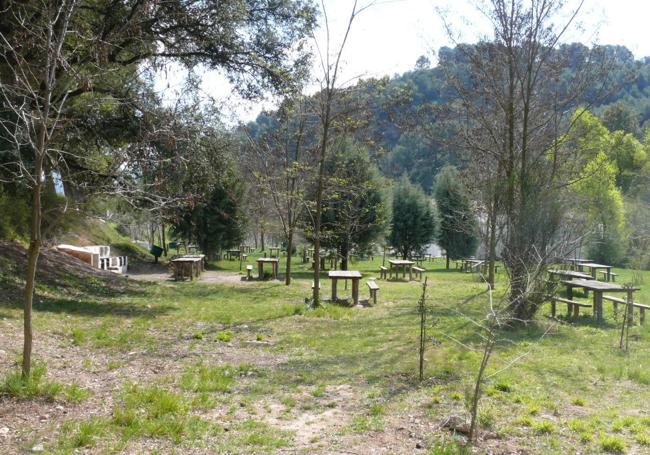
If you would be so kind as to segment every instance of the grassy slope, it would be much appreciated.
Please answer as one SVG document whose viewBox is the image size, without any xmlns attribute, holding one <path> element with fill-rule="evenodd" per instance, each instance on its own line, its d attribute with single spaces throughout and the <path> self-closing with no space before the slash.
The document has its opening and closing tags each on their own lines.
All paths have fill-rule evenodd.
<svg viewBox="0 0 650 455">
<path fill-rule="evenodd" d="M 399 441 L 394 451 L 411 454 L 417 440 L 432 453 L 444 453 L 440 442 L 450 436 L 436 426 L 449 415 L 463 415 L 465 398 L 479 362 L 479 354 L 450 340 L 449 335 L 471 348 L 479 345 L 473 325 L 456 311 L 477 317 L 483 312 L 485 297 L 459 308 L 460 302 L 484 289 L 474 276 L 442 269 L 442 262 L 427 264 L 434 326 L 430 333 L 437 342 L 428 346 L 425 383 L 417 384 L 417 283 L 380 282 L 379 305 L 371 308 L 346 308 L 330 305 L 327 309 L 305 312 L 302 301 L 310 293 L 311 275 L 300 265 L 296 282 L 288 288 L 278 281 L 225 284 L 177 283 L 135 284 L 119 291 L 108 288 L 61 293 L 56 286 L 41 287 L 34 322 L 40 338 L 51 340 L 56 350 L 42 349 L 35 354 L 50 367 L 50 377 L 66 382 L 79 381 L 94 397 L 74 406 L 77 411 L 44 425 L 24 423 L 15 447 L 27 447 L 45 433 L 65 429 L 47 447 L 64 451 L 84 446 L 119 451 L 200 447 L 219 452 L 264 452 L 294 446 L 307 453 L 313 450 L 347 449 L 360 453 Z M 542 309 L 538 325 L 504 335 L 511 341 L 500 346 L 489 369 L 491 374 L 527 352 L 516 365 L 490 379 L 482 405 L 481 423 L 491 437 L 480 442 L 481 451 L 527 450 L 536 453 L 591 452 L 625 450 L 644 452 L 650 440 L 650 416 L 645 405 L 650 397 L 650 353 L 646 348 L 650 335 L 646 327 L 634 327 L 629 354 L 618 351 L 618 329 L 606 303 L 607 326 L 595 327 L 588 315 L 574 322 L 557 324 L 539 341 L 548 327 L 547 308 Z M 287 424 L 304 414 L 324 420 L 326 427 L 310 438 L 308 450 L 301 441 L 301 431 Z M 21 311 L 11 305 L 0 308 L 2 329 L 18 339 Z M 374 276 L 380 260 L 352 264 L 367 276 Z M 650 304 L 650 287 L 643 283 L 637 301 Z M 238 271 L 238 263 L 225 261 L 213 266 Z M 341 411 L 335 423 L 322 418 L 331 410 Z M 403 428 L 415 434 L 415 439 L 399 440 Z M 630 272 L 618 270 L 620 283 L 630 278 Z M 5 399 L 0 408 L 14 406 L 13 399 Z M 2 360 L 0 372 L 9 370 L 10 362 Z M 14 344 L 6 346 L 12 355 L 20 353 Z M 341 397 L 341 391 L 350 389 L 351 398 Z M 325 280 L 322 294 L 330 295 Z M 362 283 L 362 296 L 368 292 Z"/>
</svg>

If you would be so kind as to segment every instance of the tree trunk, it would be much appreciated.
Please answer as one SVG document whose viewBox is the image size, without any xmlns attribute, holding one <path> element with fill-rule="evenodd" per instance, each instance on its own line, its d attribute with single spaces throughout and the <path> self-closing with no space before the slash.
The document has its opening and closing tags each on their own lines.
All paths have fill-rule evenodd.
<svg viewBox="0 0 650 455">
<path fill-rule="evenodd" d="M 448 253 L 446 253 L 446 269 L 449 270 L 450 268 L 450 258 Z"/>
<path fill-rule="evenodd" d="M 345 241 L 341 247 L 341 270 L 348 270 L 349 247 L 349 246 Z"/>
<path fill-rule="evenodd" d="M 264 229 L 262 226 L 260 229 L 260 237 L 261 251 L 264 252 L 265 250 L 265 236 Z"/>
<path fill-rule="evenodd" d="M 290 227 L 287 238 L 287 254 L 285 272 L 285 285 L 291 285 L 291 261 L 292 257 L 293 239 L 293 227 Z"/>
<path fill-rule="evenodd" d="M 495 289 L 495 272 L 496 250 L 496 203 L 494 200 L 490 209 L 489 220 L 488 255 L 488 283 L 491 289 Z"/>
</svg>

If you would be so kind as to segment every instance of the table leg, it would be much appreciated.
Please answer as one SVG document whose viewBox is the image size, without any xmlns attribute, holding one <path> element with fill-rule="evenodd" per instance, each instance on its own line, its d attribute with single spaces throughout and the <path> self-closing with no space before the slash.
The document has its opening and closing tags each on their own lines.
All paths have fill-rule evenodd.
<svg viewBox="0 0 650 455">
<path fill-rule="evenodd" d="M 278 264 L 279 263 L 275 262 L 273 264 L 273 275 L 274 279 L 277 279 L 278 275 Z"/>
<path fill-rule="evenodd" d="M 409 281 L 412 281 L 413 280 L 412 275 L 412 266 L 410 265 L 408 266 L 409 274 Z"/>
<path fill-rule="evenodd" d="M 597 320 L 599 323 L 603 321 L 602 302 L 602 291 L 593 290 L 594 297 L 593 301 L 594 309 L 596 314 Z"/>
<path fill-rule="evenodd" d="M 608 268 L 607 271 L 607 282 L 610 282 L 611 280 L 611 268 Z"/>
<path fill-rule="evenodd" d="M 331 297 L 332 301 L 336 301 L 337 299 L 337 280 L 336 278 L 332 278 L 332 286 Z"/>
<path fill-rule="evenodd" d="M 633 323 L 634 314 L 633 299 L 633 292 L 629 289 L 626 294 L 626 303 L 627 301 L 626 308 L 627 313 L 626 321 L 628 326 L 631 326 Z"/>
<path fill-rule="evenodd" d="M 260 279 L 260 281 L 263 277 L 263 263 L 259 262 L 258 263 L 258 279 Z"/>
<path fill-rule="evenodd" d="M 591 275 L 594 280 L 598 279 L 597 278 L 597 271 L 598 269 L 594 267 L 592 267 L 591 270 Z"/>
<path fill-rule="evenodd" d="M 567 285 L 567 299 L 572 300 L 573 298 L 573 286 L 569 285 Z"/>
<path fill-rule="evenodd" d="M 352 279 L 352 293 L 353 303 L 355 306 L 359 304 L 359 279 Z"/>
</svg>

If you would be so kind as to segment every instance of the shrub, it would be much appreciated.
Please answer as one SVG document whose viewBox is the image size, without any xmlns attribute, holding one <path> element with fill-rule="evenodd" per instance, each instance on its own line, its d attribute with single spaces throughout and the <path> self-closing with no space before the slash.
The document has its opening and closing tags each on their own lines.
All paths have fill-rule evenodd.
<svg viewBox="0 0 650 455">
<path fill-rule="evenodd" d="M 600 440 L 600 445 L 603 450 L 610 453 L 625 453 L 627 449 L 624 439 L 622 437 L 613 435 L 601 435 Z"/>
</svg>

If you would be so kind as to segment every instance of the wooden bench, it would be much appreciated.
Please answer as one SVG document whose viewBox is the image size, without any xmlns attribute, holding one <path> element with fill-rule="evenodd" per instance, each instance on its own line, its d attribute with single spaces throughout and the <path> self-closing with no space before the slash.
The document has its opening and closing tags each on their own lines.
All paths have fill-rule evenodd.
<svg viewBox="0 0 650 455">
<path fill-rule="evenodd" d="M 416 277 L 418 277 L 418 280 L 422 281 L 422 275 L 426 270 L 420 267 L 415 266 L 411 268 L 415 273 Z"/>
<path fill-rule="evenodd" d="M 370 298 L 373 300 L 373 304 L 376 305 L 377 303 L 377 292 L 379 289 L 379 287 L 374 280 L 368 280 L 366 283 L 369 289 L 370 294 Z"/>
<path fill-rule="evenodd" d="M 613 282 L 617 281 L 616 280 L 616 276 L 618 276 L 619 275 L 613 272 L 610 272 L 611 280 Z M 600 270 L 599 272 L 602 274 L 604 279 L 607 279 L 608 274 L 606 270 Z"/>
<path fill-rule="evenodd" d="M 581 307 L 586 308 L 591 308 L 592 305 L 564 298 L 557 296 L 554 295 L 550 296 L 552 317 L 555 317 L 556 313 L 556 302 L 567 303 L 567 318 L 572 316 L 575 318 L 579 317 L 579 311 Z"/>
<path fill-rule="evenodd" d="M 246 266 L 247 276 L 247 281 L 249 281 L 253 278 L 252 277 L 253 266 L 249 264 L 249 265 Z"/>
<path fill-rule="evenodd" d="M 617 315 L 618 309 L 618 304 L 627 305 L 627 301 L 625 299 L 607 295 L 603 295 L 603 299 L 613 302 L 615 316 Z M 633 302 L 632 306 L 639 309 L 640 317 L 640 323 L 644 325 L 645 319 L 645 310 L 650 310 L 650 306 L 645 305 L 635 302 Z M 629 322 L 632 323 L 633 319 Z M 633 317 L 633 313 L 631 316 Z"/>
<path fill-rule="evenodd" d="M 388 275 L 388 268 L 384 266 L 380 266 L 380 279 L 387 279 Z"/>
</svg>

